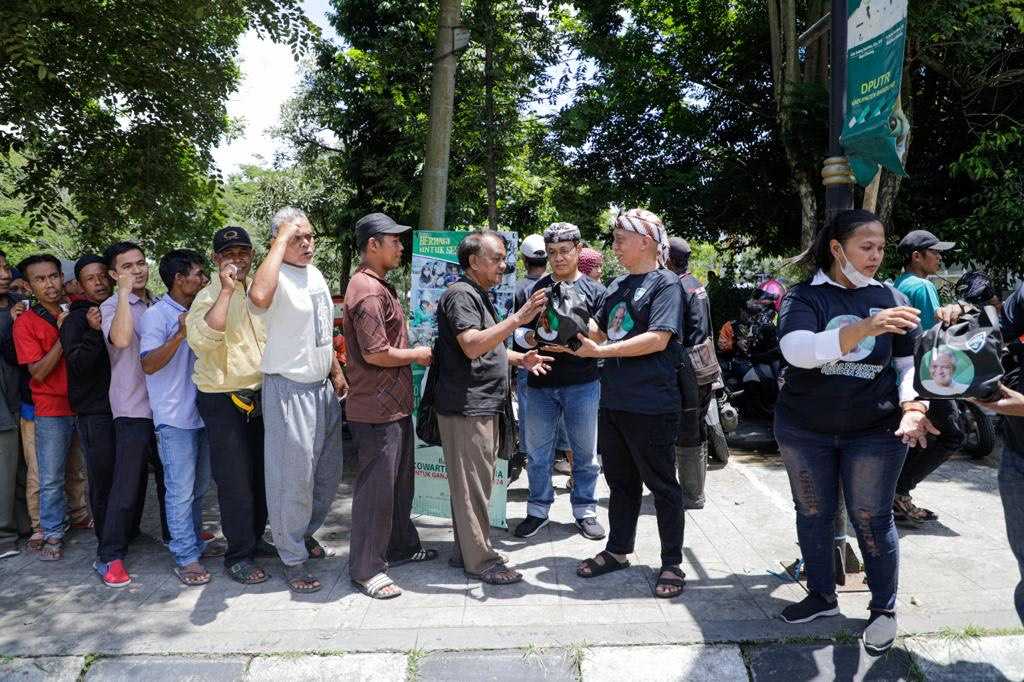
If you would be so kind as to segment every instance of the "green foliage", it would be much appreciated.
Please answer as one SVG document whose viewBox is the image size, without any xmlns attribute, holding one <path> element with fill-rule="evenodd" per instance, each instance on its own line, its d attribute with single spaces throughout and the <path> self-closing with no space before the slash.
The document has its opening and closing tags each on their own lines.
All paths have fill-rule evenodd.
<svg viewBox="0 0 1024 682">
<path fill-rule="evenodd" d="M 6 196 L 22 200 L 31 225 L 74 226 L 86 244 L 105 243 L 113 229 L 149 235 L 159 245 L 190 241 L 219 225 L 218 184 L 209 152 L 229 127 L 224 103 L 238 83 L 237 40 L 245 30 L 255 29 L 277 41 L 287 41 L 296 54 L 311 41 L 317 29 L 303 16 L 299 0 L 179 0 L 170 3 L 157 0 L 29 0 L 0 3 L 0 154 L 12 149 L 27 159 Z"/>
</svg>

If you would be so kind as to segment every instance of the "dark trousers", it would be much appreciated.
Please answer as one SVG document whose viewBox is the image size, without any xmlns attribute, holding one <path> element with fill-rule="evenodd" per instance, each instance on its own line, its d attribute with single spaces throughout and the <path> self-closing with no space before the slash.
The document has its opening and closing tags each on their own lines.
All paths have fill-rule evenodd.
<svg viewBox="0 0 1024 682">
<path fill-rule="evenodd" d="M 649 415 L 602 409 L 599 418 L 598 441 L 605 477 L 610 489 L 609 506 L 609 532 L 607 551 L 616 554 L 629 554 L 633 551 L 644 485 L 653 493 L 661 547 L 662 566 L 676 566 L 681 563 L 684 525 L 681 488 L 676 476 L 675 442 L 679 426 L 680 413 Z"/>
<path fill-rule="evenodd" d="M 945 462 L 962 447 L 964 434 L 960 430 L 958 422 L 960 406 L 953 400 L 931 400 L 927 416 L 940 432 L 940 436 L 929 436 L 927 448 L 914 447 L 909 450 L 896 487 L 896 495 L 909 495 L 916 486 Z"/>
<path fill-rule="evenodd" d="M 95 526 L 95 532 L 98 542 L 102 545 L 102 540 L 107 508 L 113 486 L 115 466 L 115 444 L 113 418 L 111 414 L 95 414 L 91 415 L 78 415 L 77 426 L 84 454 L 89 484 L 88 489 L 90 507 Z"/>
<path fill-rule="evenodd" d="M 262 417 L 249 418 L 236 408 L 227 393 L 210 393 L 198 392 L 197 406 L 205 425 L 210 444 L 212 473 L 217 488 L 222 530 L 228 544 L 224 565 L 229 567 L 240 561 L 254 559 L 258 542 L 264 534 L 268 518 L 264 472 L 264 423 Z"/>
<path fill-rule="evenodd" d="M 417 530 L 411 519 L 414 490 L 414 434 L 411 416 L 386 424 L 349 423 L 357 448 L 357 471 L 353 494 L 352 511 L 353 525 L 351 535 L 349 566 L 351 579 L 365 581 L 386 570 L 388 562 L 410 557 L 421 548 Z"/>
<path fill-rule="evenodd" d="M 114 458 L 113 475 L 98 553 L 101 561 L 106 562 L 124 558 L 128 543 L 138 534 L 148 485 L 149 465 L 153 464 L 155 470 L 163 540 L 169 542 L 170 534 L 167 528 L 164 506 L 165 490 L 163 482 L 163 470 L 157 455 L 153 420 L 141 418 L 118 417 L 113 419 L 114 435 Z"/>
</svg>

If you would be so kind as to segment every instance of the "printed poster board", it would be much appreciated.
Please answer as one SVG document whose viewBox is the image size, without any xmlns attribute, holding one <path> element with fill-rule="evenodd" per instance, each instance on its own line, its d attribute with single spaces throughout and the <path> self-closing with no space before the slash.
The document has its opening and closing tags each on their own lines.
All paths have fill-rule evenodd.
<svg viewBox="0 0 1024 682">
<path fill-rule="evenodd" d="M 462 271 L 457 259 L 457 247 L 466 232 L 452 231 L 414 231 L 413 236 L 413 249 L 410 298 L 409 333 L 410 346 L 432 346 L 437 334 L 437 303 L 447 287 L 461 277 Z M 450 498 L 446 468 L 442 449 L 437 446 L 429 446 L 417 439 L 415 455 L 415 494 L 412 513 L 451 519 Z M 491 300 L 500 317 L 508 315 L 513 305 L 515 278 L 515 263 L 518 250 L 518 236 L 514 233 L 502 232 L 508 253 L 508 272 L 500 285 L 491 290 Z M 507 460 L 498 459 L 496 466 L 490 509 L 490 522 L 493 527 L 507 528 L 506 512 L 507 490 Z M 418 405 L 426 374 L 425 368 L 413 364 L 414 414 Z"/>
</svg>

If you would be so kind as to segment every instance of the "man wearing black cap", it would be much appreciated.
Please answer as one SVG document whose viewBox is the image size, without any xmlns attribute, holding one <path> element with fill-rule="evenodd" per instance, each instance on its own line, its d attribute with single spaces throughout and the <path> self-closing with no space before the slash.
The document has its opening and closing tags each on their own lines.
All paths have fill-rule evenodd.
<svg viewBox="0 0 1024 682">
<path fill-rule="evenodd" d="M 687 352 L 683 366 L 686 380 L 681 386 L 683 400 L 680 430 L 676 451 L 678 476 L 683 492 L 684 509 L 702 509 L 705 504 L 704 490 L 707 468 L 707 457 L 701 446 L 707 438 L 705 418 L 712 396 L 711 381 L 699 382 L 697 376 L 705 377 L 708 373 L 691 364 L 701 358 L 714 358 L 710 302 L 703 284 L 689 271 L 691 250 L 687 241 L 677 236 L 669 239 L 669 256 L 666 266 L 679 277 L 683 298 L 680 342 L 687 351 L 706 345 L 705 353 Z"/>
<path fill-rule="evenodd" d="M 385 280 L 388 272 L 400 267 L 404 249 L 400 235 L 411 229 L 378 212 L 363 217 L 355 224 L 356 242 L 362 263 L 351 277 L 345 293 L 344 326 L 348 354 L 347 375 L 350 390 L 345 411 L 359 452 L 352 502 L 353 523 L 349 562 L 350 579 L 366 594 L 379 600 L 399 596 L 401 591 L 386 574 L 390 565 L 435 559 L 438 551 L 421 547 L 418 533 L 410 517 L 414 490 L 414 433 L 412 423 L 412 363 L 428 367 L 433 359 L 430 347 L 409 348 L 406 318 L 395 288 Z"/>
<path fill-rule="evenodd" d="M 250 272 L 253 260 L 253 247 L 248 233 L 240 227 L 229 226 L 218 231 L 213 238 L 213 259 L 218 267 L 218 275 L 195 298 L 186 317 L 187 340 L 196 357 L 192 379 L 197 387 L 197 404 L 210 443 L 211 469 L 217 488 L 223 533 L 228 543 L 225 564 L 228 575 L 244 585 L 266 581 L 267 572 L 255 562 L 256 556 L 273 556 L 276 552 L 263 538 L 267 522 L 267 510 L 264 477 L 264 430 L 259 397 L 262 381 L 260 365 L 266 337 L 263 319 L 251 314 L 246 303 L 246 292 L 251 283 Z"/>
<path fill-rule="evenodd" d="M 941 431 L 939 436 L 929 437 L 927 448 L 914 447 L 910 448 L 897 484 L 894 502 L 894 515 L 896 524 L 907 527 L 919 527 L 922 522 L 937 520 L 937 515 L 928 509 L 920 508 L 914 504 L 910 493 L 918 484 L 945 462 L 962 446 L 963 434 L 958 425 L 958 404 L 952 400 L 931 400 L 927 418 Z M 898 253 L 903 260 L 905 271 L 894 283 L 895 287 L 909 298 L 910 305 L 920 310 L 920 327 L 926 331 L 936 324 L 935 313 L 940 306 L 937 289 L 927 277 L 937 274 L 942 266 L 942 253 L 954 249 L 955 243 L 941 241 L 933 234 L 925 230 L 916 230 L 907 234 L 898 245 Z"/>
</svg>

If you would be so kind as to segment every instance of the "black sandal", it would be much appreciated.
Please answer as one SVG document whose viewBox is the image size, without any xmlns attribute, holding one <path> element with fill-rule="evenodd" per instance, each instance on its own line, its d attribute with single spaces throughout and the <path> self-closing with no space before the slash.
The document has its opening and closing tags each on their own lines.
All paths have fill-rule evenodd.
<svg viewBox="0 0 1024 682">
<path fill-rule="evenodd" d="M 659 576 L 655 585 L 654 595 L 658 598 L 673 598 L 679 596 L 684 591 L 685 583 L 685 573 L 677 566 L 663 566 L 659 571 Z M 667 593 L 658 593 L 658 587 L 668 587 L 677 588 L 672 591 Z M 668 572 L 677 577 L 673 577 L 665 578 L 662 574 Z"/>
<path fill-rule="evenodd" d="M 593 578 L 627 568 L 631 565 L 628 560 L 620 562 L 610 553 L 606 550 L 602 550 L 596 557 L 586 559 L 579 564 L 576 572 L 579 577 L 586 578 Z M 599 563 L 595 560 L 599 557 L 603 559 L 605 563 Z M 588 573 L 583 572 L 584 568 L 589 569 Z"/>
<path fill-rule="evenodd" d="M 226 568 L 227 575 L 237 582 L 244 585 L 252 585 L 261 583 L 266 581 L 269 577 L 265 569 L 249 561 L 240 561 Z"/>
<path fill-rule="evenodd" d="M 423 549 L 421 548 L 413 554 L 402 559 L 392 560 L 388 562 L 389 567 L 395 567 L 410 563 L 415 563 L 434 560 L 438 557 L 438 551 L 435 549 Z"/>
<path fill-rule="evenodd" d="M 310 559 L 323 559 L 332 555 L 318 540 L 311 536 L 307 536 L 304 540 L 305 547 Z"/>
</svg>

